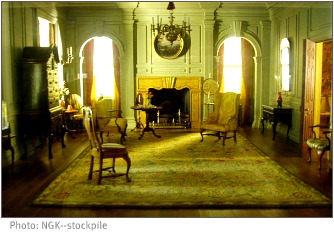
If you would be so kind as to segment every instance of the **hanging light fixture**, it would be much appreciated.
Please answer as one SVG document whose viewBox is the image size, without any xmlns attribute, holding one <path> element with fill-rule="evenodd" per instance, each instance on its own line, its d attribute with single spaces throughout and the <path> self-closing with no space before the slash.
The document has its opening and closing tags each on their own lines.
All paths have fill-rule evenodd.
<svg viewBox="0 0 334 232">
<path fill-rule="evenodd" d="M 184 21 L 183 19 L 182 25 L 174 24 L 174 20 L 173 11 L 175 8 L 175 6 L 173 2 L 169 2 L 167 9 L 168 10 L 170 11 L 169 24 L 162 24 L 162 18 L 159 18 L 159 14 L 157 17 L 157 25 L 155 25 L 154 21 L 154 17 L 152 17 L 152 26 L 151 26 L 154 37 L 157 30 L 157 32 L 159 37 L 162 38 L 164 37 L 173 44 L 173 42 L 179 38 L 183 38 L 191 31 L 190 26 L 190 20 L 188 17 L 188 24 L 187 26 L 186 20 L 186 16 L 184 16 Z"/>
</svg>

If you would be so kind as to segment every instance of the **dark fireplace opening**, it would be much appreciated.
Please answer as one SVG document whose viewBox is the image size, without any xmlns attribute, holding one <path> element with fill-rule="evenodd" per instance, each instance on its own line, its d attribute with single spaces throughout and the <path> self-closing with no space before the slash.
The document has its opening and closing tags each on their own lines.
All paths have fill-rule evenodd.
<svg viewBox="0 0 334 232">
<path fill-rule="evenodd" d="M 190 89 L 186 88 L 179 90 L 174 88 L 168 89 L 164 88 L 159 90 L 152 88 L 148 89 L 153 95 L 151 102 L 152 105 L 159 106 L 164 108 L 158 111 L 157 115 L 151 115 L 150 118 L 151 123 L 155 122 L 154 123 L 154 128 L 190 128 Z"/>
</svg>

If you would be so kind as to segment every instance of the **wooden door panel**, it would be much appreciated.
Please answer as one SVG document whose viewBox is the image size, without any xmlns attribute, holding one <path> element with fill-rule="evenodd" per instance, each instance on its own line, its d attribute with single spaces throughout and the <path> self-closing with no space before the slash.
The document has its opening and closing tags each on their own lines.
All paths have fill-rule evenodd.
<svg viewBox="0 0 334 232">
<path fill-rule="evenodd" d="M 304 125 L 301 125 L 302 130 L 301 139 L 301 146 L 303 157 L 307 157 L 307 147 L 306 142 L 307 138 L 311 137 L 312 135 L 311 131 L 309 127 L 313 125 L 314 121 L 314 96 L 315 66 L 316 46 L 315 42 L 309 40 L 305 40 L 304 53 L 305 54 L 304 61 L 304 88 L 302 109 L 301 113 L 303 117 L 301 121 Z"/>
</svg>

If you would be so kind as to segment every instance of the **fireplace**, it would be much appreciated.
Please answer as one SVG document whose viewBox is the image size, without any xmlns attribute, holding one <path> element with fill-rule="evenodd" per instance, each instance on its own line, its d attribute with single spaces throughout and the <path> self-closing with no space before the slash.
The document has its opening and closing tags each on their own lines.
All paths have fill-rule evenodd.
<svg viewBox="0 0 334 232">
<path fill-rule="evenodd" d="M 153 91 L 157 102 L 153 105 L 158 105 L 165 104 L 164 110 L 159 113 L 159 123 L 158 120 L 158 114 L 155 121 L 155 128 L 175 127 L 187 128 L 191 127 L 192 128 L 198 129 L 200 126 L 202 115 L 201 90 L 202 86 L 202 77 L 196 76 L 179 76 L 175 77 L 163 76 L 142 76 L 137 78 L 137 93 L 141 93 L 144 99 L 144 104 L 147 104 L 147 94 L 149 90 Z M 142 111 L 139 116 L 141 122 L 145 122 L 146 116 Z"/>
<path fill-rule="evenodd" d="M 150 121 L 154 121 L 155 125 L 155 128 L 191 128 L 190 115 L 190 91 L 188 88 L 180 89 L 180 90 L 173 88 L 163 88 L 159 90 L 153 88 L 149 88 L 149 91 L 154 95 L 151 99 L 151 104 L 162 107 L 162 110 L 159 110 L 157 114 L 150 116 Z"/>
</svg>

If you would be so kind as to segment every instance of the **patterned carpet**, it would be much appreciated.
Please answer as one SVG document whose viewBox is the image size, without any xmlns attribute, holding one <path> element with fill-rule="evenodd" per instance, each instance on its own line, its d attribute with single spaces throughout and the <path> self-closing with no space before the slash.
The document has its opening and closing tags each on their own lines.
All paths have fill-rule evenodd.
<svg viewBox="0 0 334 232">
<path fill-rule="evenodd" d="M 90 157 L 88 148 L 60 175 L 55 179 L 33 203 L 33 205 L 72 207 L 109 207 L 132 208 L 144 207 L 149 208 L 239 208 L 290 207 L 331 207 L 332 201 L 313 188 L 300 180 L 270 159 L 243 137 L 238 135 L 236 144 L 231 140 L 227 140 L 225 146 L 213 136 L 206 136 L 201 143 L 199 133 L 187 133 L 175 132 L 163 133 L 161 138 L 156 138 L 150 132 L 145 134 L 142 140 L 138 140 L 138 132 L 129 132 L 125 144 L 128 148 L 132 162 L 130 173 L 131 182 L 127 182 L 124 176 L 108 178 L 103 178 L 101 186 L 97 185 L 97 175 L 93 176 L 93 180 L 87 180 Z M 125 172 L 125 161 L 118 159 L 116 163 L 116 171 L 120 174 Z M 159 129 L 157 133 L 162 133 Z"/>
</svg>

